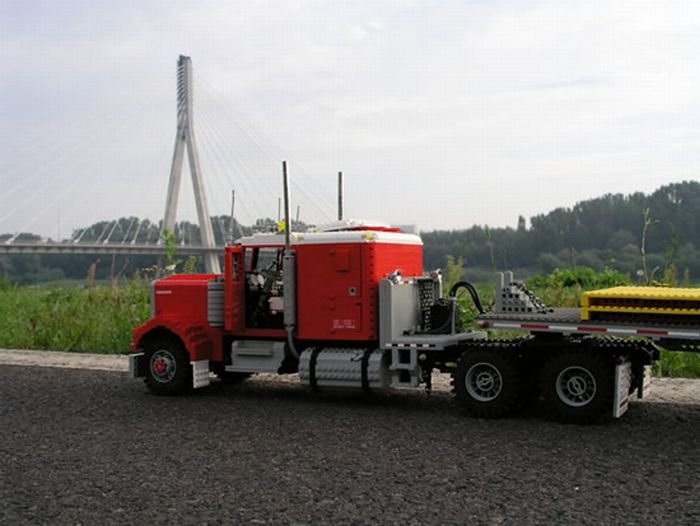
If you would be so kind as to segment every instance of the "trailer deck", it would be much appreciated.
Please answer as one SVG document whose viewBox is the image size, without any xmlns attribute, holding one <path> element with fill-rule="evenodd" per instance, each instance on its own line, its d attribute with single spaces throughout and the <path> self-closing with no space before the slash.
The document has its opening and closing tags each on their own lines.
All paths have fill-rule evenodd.
<svg viewBox="0 0 700 526">
<path fill-rule="evenodd" d="M 490 313 L 478 316 L 477 320 L 482 328 L 509 330 L 526 330 L 532 332 L 548 332 L 566 335 L 579 334 L 605 334 L 613 336 L 641 336 L 656 340 L 689 340 L 697 343 L 698 351 L 700 351 L 700 324 L 672 323 L 645 325 L 628 321 L 583 320 L 581 316 L 581 310 L 574 308 L 555 308 L 545 313 Z"/>
</svg>

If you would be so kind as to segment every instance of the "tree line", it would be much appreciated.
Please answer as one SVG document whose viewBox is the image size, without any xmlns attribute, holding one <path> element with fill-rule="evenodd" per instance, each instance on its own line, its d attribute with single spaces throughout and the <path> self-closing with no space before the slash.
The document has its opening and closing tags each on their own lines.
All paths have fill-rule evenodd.
<svg viewBox="0 0 700 526">
<path fill-rule="evenodd" d="M 671 274 L 677 279 L 697 281 L 700 274 L 700 183 L 693 181 L 664 185 L 650 194 L 608 194 L 598 198 L 582 201 L 570 208 L 561 208 L 526 219 L 520 216 L 516 228 L 493 228 L 482 224 L 459 230 L 423 232 L 425 268 L 446 268 L 448 256 L 462 261 L 466 274 L 473 280 L 487 279 L 494 271 L 512 269 L 522 275 L 550 272 L 557 268 L 589 267 L 598 271 L 612 269 L 635 277 L 641 273 L 646 281 Z M 0 256 L 0 278 L 26 283 L 38 281 L 84 278 L 87 271 L 96 261 L 95 256 L 77 255 L 23 256 Z M 109 222 L 103 220 L 73 234 L 73 239 L 100 243 L 109 234 L 110 243 L 153 242 L 161 236 L 161 224 L 131 217 Z M 120 257 L 101 261 L 96 265 L 96 278 L 104 278 L 115 274 L 128 275 L 155 264 L 155 258 L 143 256 Z M 277 222 L 268 218 L 257 220 L 255 225 L 243 226 L 225 216 L 212 217 L 216 242 L 222 244 L 232 229 L 235 237 L 249 234 L 254 230 L 273 231 Z M 176 224 L 173 233 L 177 244 L 200 244 L 199 226 L 185 221 Z M 38 235 L 23 234 L 16 239 L 39 241 Z M 0 242 L 9 239 L 10 234 L 0 235 Z M 300 224 L 294 227 L 301 229 L 306 225 Z"/>
<path fill-rule="evenodd" d="M 660 277 L 665 272 L 671 272 L 697 280 L 700 273 L 700 182 L 690 181 L 662 186 L 651 194 L 635 193 L 630 195 L 608 194 L 598 198 L 582 201 L 570 208 L 558 208 L 548 213 L 531 217 L 529 227 L 521 216 L 516 228 L 491 228 L 487 226 L 476 226 L 463 230 L 438 231 L 423 233 L 426 267 L 445 266 L 447 254 L 462 260 L 468 273 L 510 269 L 516 269 L 527 274 L 548 273 L 557 268 L 589 267 L 598 271 L 611 269 L 635 276 L 646 267 L 648 276 Z M 646 254 L 643 258 L 641 250 L 644 242 Z"/>
</svg>

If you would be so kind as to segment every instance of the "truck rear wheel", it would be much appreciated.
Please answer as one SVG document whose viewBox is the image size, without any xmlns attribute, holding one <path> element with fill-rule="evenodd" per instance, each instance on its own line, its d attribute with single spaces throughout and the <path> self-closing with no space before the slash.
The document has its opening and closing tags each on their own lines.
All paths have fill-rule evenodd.
<svg viewBox="0 0 700 526">
<path fill-rule="evenodd" d="M 192 367 L 190 363 L 189 356 L 182 343 L 177 337 L 169 335 L 162 335 L 148 341 L 144 346 L 146 365 L 146 372 L 145 383 L 149 390 L 158 395 L 176 395 L 188 392 L 192 387 Z"/>
<path fill-rule="evenodd" d="M 482 418 L 497 418 L 509 415 L 518 409 L 520 401 L 520 377 L 516 353 L 498 349 L 475 349 L 466 351 L 460 356 L 456 369 L 452 375 L 453 386 L 456 397 L 469 415 Z"/>
<path fill-rule="evenodd" d="M 612 361 L 600 353 L 589 349 L 567 349 L 557 353 L 546 362 L 541 373 L 541 388 L 545 413 L 551 419 L 565 423 L 586 424 L 602 421 L 612 417 L 612 411 L 614 384 L 614 367 Z"/>
</svg>

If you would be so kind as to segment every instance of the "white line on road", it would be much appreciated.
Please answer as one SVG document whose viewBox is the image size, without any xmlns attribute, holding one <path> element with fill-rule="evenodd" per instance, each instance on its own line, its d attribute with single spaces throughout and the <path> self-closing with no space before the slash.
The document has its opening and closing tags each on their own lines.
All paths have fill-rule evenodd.
<svg viewBox="0 0 700 526">
<path fill-rule="evenodd" d="M 112 371 L 124 372 L 128 370 L 128 357 L 124 355 L 108 355 L 84 353 L 49 351 L 0 349 L 0 365 L 14 365 L 48 367 Z"/>
</svg>

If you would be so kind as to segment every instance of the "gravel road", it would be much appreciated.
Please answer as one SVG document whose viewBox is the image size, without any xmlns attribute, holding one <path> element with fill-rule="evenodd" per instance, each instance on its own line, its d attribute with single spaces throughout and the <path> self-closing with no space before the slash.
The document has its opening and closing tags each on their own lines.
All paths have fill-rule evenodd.
<svg viewBox="0 0 700 526">
<path fill-rule="evenodd" d="M 443 378 L 431 398 L 422 393 L 403 393 L 369 400 L 355 395 L 312 395 L 293 382 L 259 376 L 236 388 L 218 384 L 184 399 L 151 396 L 140 382 L 128 380 L 124 373 L 7 365 L 0 365 L 0 524 L 485 524 L 700 524 L 700 398 L 686 395 L 700 391 L 700 381 L 661 381 L 654 398 L 633 404 L 623 419 L 610 425 L 581 427 L 548 423 L 531 414 L 514 419 L 492 421 L 468 419 L 451 403 Z"/>
</svg>

